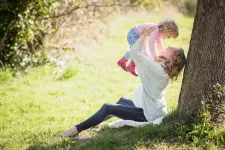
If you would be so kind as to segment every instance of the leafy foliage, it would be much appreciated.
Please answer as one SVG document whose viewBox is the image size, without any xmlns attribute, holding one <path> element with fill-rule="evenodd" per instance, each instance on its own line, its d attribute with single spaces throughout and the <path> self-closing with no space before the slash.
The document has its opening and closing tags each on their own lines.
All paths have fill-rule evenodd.
<svg viewBox="0 0 225 150">
<path fill-rule="evenodd" d="M 195 123 L 190 125 L 190 130 L 185 136 L 185 140 L 191 141 L 192 142 L 196 144 L 202 144 L 211 140 L 213 140 L 217 138 L 215 125 L 210 122 L 210 114 L 207 112 L 200 114 L 200 119 Z"/>
<path fill-rule="evenodd" d="M 9 64 L 13 68 L 20 66 L 20 68 L 25 69 L 29 66 L 34 67 L 32 66 L 40 65 L 47 61 L 46 56 L 44 52 L 38 50 L 43 44 L 43 39 L 47 33 L 51 33 L 51 21 L 42 19 L 43 17 L 48 16 L 52 13 L 53 9 L 57 8 L 59 4 L 57 1 L 51 0 L 47 1 L 39 0 L 30 1 L 28 0 L 18 1 L 20 0 L 12 1 L 7 1 L 1 0 L 2 5 L 0 7 L 1 15 L 0 17 L 3 21 L 0 22 L 0 28 L 1 26 L 0 33 L 1 33 L 0 37 L 2 45 L 0 49 L 0 59 L 3 64 Z"/>
</svg>

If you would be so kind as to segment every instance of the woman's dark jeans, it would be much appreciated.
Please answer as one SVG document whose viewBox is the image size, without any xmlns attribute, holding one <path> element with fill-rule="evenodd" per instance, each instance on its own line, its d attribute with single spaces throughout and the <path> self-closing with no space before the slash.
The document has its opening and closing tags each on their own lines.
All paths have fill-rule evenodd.
<svg viewBox="0 0 225 150">
<path fill-rule="evenodd" d="M 95 114 L 83 122 L 79 123 L 80 124 L 75 125 L 78 131 L 80 132 L 96 125 L 104 121 L 105 120 L 109 119 L 113 116 L 126 120 L 130 120 L 142 122 L 147 122 L 147 121 L 144 115 L 143 109 L 135 106 L 132 100 L 126 99 L 122 97 L 121 97 L 117 103 L 115 104 L 109 104 L 105 103 Z"/>
</svg>

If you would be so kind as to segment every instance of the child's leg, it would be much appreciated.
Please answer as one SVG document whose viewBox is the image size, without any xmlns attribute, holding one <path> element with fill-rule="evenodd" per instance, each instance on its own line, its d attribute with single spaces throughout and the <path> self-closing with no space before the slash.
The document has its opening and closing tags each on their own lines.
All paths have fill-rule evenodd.
<svg viewBox="0 0 225 150">
<path fill-rule="evenodd" d="M 133 46 L 140 36 L 139 36 L 135 30 L 136 29 L 132 29 L 128 34 L 127 39 L 130 46 L 131 48 Z M 135 71 L 135 64 L 131 58 L 131 61 L 129 65 L 127 66 L 127 70 L 132 74 L 136 76 L 137 76 L 137 73 Z"/>
<path fill-rule="evenodd" d="M 138 76 L 136 72 L 135 71 L 136 66 L 133 60 L 132 59 L 130 63 L 127 67 L 127 70 L 132 74 L 135 76 Z M 141 50 L 143 54 L 147 56 L 147 53 L 145 49 L 145 45 L 144 44 L 140 45 L 142 46 Z"/>
<path fill-rule="evenodd" d="M 129 51 L 127 51 L 123 57 L 127 60 L 131 60 L 131 57 Z"/>
<path fill-rule="evenodd" d="M 128 44 L 129 42 L 130 47 L 132 47 L 136 41 L 139 37 L 139 36 L 136 32 L 134 28 L 132 28 L 128 33 L 127 38 Z M 128 71 L 127 68 L 126 64 L 128 60 L 131 60 L 131 57 L 128 50 L 126 53 L 117 63 L 123 70 Z"/>
<path fill-rule="evenodd" d="M 133 46 L 140 36 L 138 34 L 133 27 L 128 33 L 127 38 L 127 40 L 130 46 L 130 48 Z M 123 56 L 127 55 L 125 56 L 129 59 L 127 60 L 131 60 L 132 59 L 129 53 L 129 51 Z"/>
</svg>

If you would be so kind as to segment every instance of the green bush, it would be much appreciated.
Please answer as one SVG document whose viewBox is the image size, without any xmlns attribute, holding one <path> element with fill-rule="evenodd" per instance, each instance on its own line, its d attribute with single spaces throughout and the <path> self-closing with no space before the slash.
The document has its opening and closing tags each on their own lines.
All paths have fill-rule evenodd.
<svg viewBox="0 0 225 150">
<path fill-rule="evenodd" d="M 29 66 L 31 67 L 42 64 L 46 62 L 46 56 L 44 52 L 39 50 L 43 44 L 43 40 L 47 34 L 51 33 L 51 20 L 43 19 L 49 16 L 55 8 L 57 8 L 59 4 L 57 1 L 53 0 L 46 1 L 40 0 L 36 0 L 30 1 L 26 0 L 22 1 L 19 0 L 11 1 L 0 0 L 1 5 L 0 6 L 0 20 L 1 18 L 0 27 L 0 44 L 1 42 L 0 51 L 0 60 L 2 64 L 10 66 L 12 68 L 18 68 L 25 69 Z"/>
<path fill-rule="evenodd" d="M 210 114 L 206 112 L 207 113 L 202 113 L 200 116 L 200 120 L 196 123 L 191 125 L 190 127 L 191 131 L 186 134 L 185 139 L 194 143 L 198 145 L 198 144 L 202 144 L 206 142 L 211 140 L 216 139 L 217 136 L 215 130 L 216 132 L 216 128 L 215 125 L 210 122 Z"/>
</svg>

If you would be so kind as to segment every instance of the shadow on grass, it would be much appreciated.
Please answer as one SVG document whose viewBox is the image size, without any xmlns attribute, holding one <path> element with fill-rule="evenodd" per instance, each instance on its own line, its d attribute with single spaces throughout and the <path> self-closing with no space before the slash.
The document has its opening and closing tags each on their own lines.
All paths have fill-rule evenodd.
<svg viewBox="0 0 225 150">
<path fill-rule="evenodd" d="M 94 135 L 88 137 L 82 134 L 83 132 L 75 139 L 63 138 L 59 139 L 59 141 L 52 145 L 35 144 L 29 147 L 28 150 L 55 149 L 60 149 L 83 150 L 111 150 L 126 149 L 130 150 L 135 149 L 190 149 L 196 149 L 198 146 L 189 141 L 184 139 L 186 133 L 189 129 L 186 125 L 182 125 L 182 123 L 178 121 L 174 121 L 176 117 L 176 112 L 173 112 L 169 115 L 168 115 L 160 125 L 149 125 L 142 127 L 136 128 L 128 127 L 124 127 L 115 129 L 111 129 L 106 127 L 99 131 L 94 133 Z M 201 145 L 200 146 L 201 148 L 205 148 Z"/>
<path fill-rule="evenodd" d="M 79 150 L 112 150 L 129 149 L 127 150 L 137 149 L 137 147 L 141 148 L 153 148 L 158 144 L 163 143 L 164 146 L 172 145 L 177 142 L 175 141 L 177 140 L 172 140 L 167 137 L 158 135 L 154 137 L 156 130 L 158 133 L 157 129 L 152 129 L 154 130 L 153 132 L 149 131 L 152 126 L 136 128 L 128 127 L 124 127 L 116 129 L 105 128 L 96 133 L 96 134 L 97 135 L 86 138 L 81 134 L 78 138 L 72 139 L 66 138 L 62 138 L 56 143 L 52 145 L 41 144 L 41 143 L 34 144 L 27 149 L 28 150 L 47 150 L 58 149 Z M 157 127 L 152 127 L 155 128 Z"/>
</svg>

